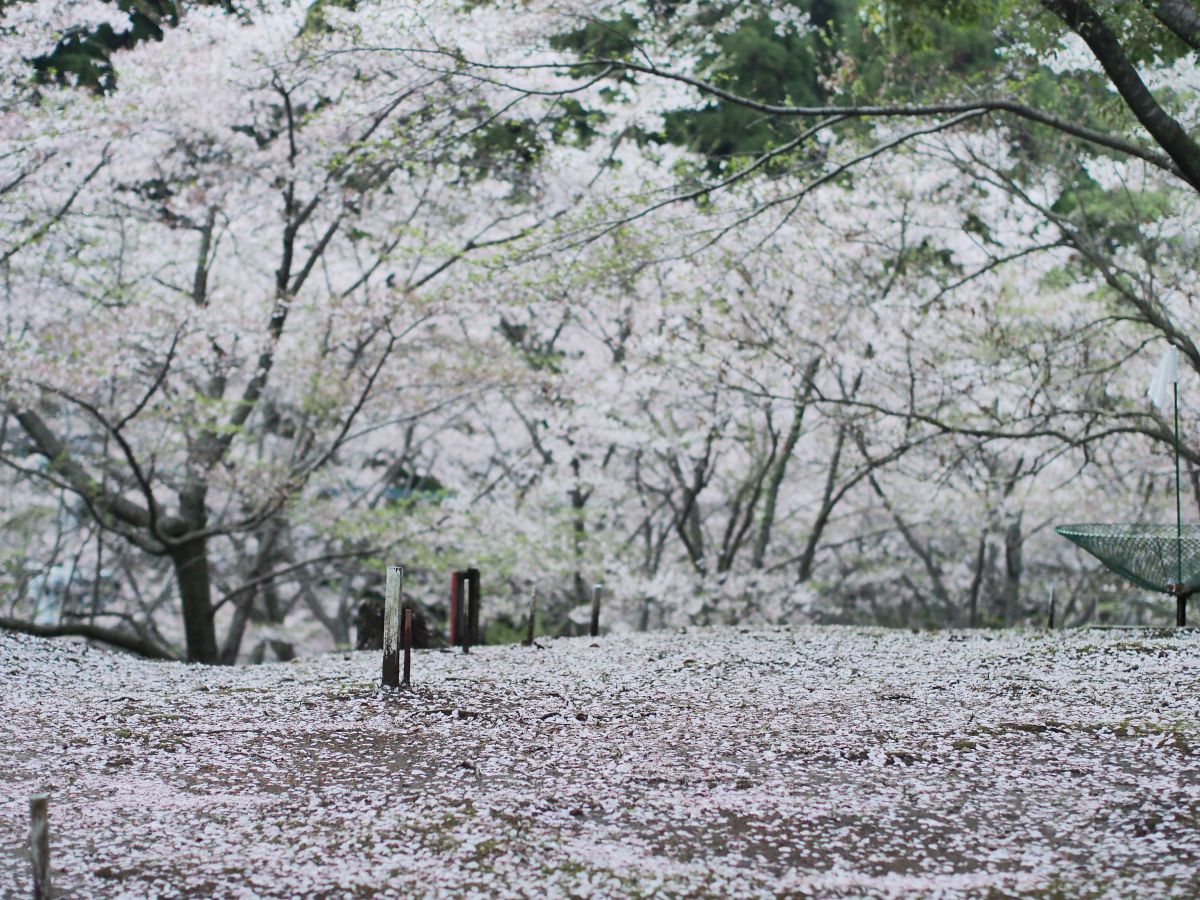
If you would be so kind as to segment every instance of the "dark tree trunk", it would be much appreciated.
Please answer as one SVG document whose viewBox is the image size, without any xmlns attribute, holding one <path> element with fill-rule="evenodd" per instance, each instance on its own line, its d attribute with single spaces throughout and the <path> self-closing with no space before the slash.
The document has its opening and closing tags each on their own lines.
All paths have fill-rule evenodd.
<svg viewBox="0 0 1200 900">
<path fill-rule="evenodd" d="M 814 389 L 814 380 L 821 360 L 820 356 L 813 356 L 806 366 L 804 374 L 804 387 L 794 402 L 792 422 L 777 459 L 773 462 L 766 487 L 764 507 L 753 551 L 752 564 L 755 568 L 763 569 L 777 512 L 778 499 L 788 464 L 793 455 L 802 432 L 803 420 Z"/>
<path fill-rule="evenodd" d="M 180 545 L 171 555 L 180 596 L 184 621 L 188 661 L 212 664 L 219 664 L 220 660 L 212 608 L 207 541 L 203 539 L 195 539 Z"/>
<path fill-rule="evenodd" d="M 801 556 L 798 572 L 798 583 L 806 583 L 811 577 L 813 572 L 816 552 L 823 533 L 829 522 L 836 502 L 834 496 L 846 434 L 846 425 L 839 428 L 823 491 L 822 502 Z"/>
<path fill-rule="evenodd" d="M 1181 125 L 1163 109 L 1141 78 L 1118 38 L 1098 11 L 1084 0 L 1040 0 L 1042 6 L 1055 14 L 1084 40 L 1127 106 L 1158 145 L 1169 155 L 1181 174 L 1196 190 L 1200 192 L 1200 148 Z M 1160 10 L 1180 28 L 1175 34 L 1185 39 L 1188 32 L 1183 17 L 1170 15 L 1185 8 L 1183 4 L 1163 3 Z"/>
<path fill-rule="evenodd" d="M 1020 611 L 1020 588 L 1023 570 L 1022 547 L 1022 526 L 1020 516 L 1015 521 L 1011 522 L 1005 530 L 1005 565 L 1003 598 L 1004 624 L 1012 627 Z"/>
<path fill-rule="evenodd" d="M 572 533 L 575 568 L 572 579 L 573 583 L 574 602 L 578 605 L 588 602 L 589 596 L 582 568 L 587 537 L 585 508 L 591 491 L 584 491 L 581 482 L 581 465 L 578 457 L 573 457 L 570 464 L 573 476 L 572 487 L 569 494 L 572 512 Z"/>
<path fill-rule="evenodd" d="M 968 622 L 970 628 L 977 628 L 979 623 L 978 614 L 979 597 L 984 578 L 988 532 L 986 528 L 981 534 L 978 545 L 973 577 L 969 594 L 969 613 Z"/>
<path fill-rule="evenodd" d="M 234 617 L 227 633 L 221 653 L 221 663 L 227 665 L 235 664 L 251 613 L 256 594 L 254 588 L 234 598 Z"/>
</svg>

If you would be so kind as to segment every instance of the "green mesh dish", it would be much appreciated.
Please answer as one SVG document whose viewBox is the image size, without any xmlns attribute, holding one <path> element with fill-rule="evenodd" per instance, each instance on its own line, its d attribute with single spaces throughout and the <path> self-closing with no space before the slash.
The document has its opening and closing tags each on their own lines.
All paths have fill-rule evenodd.
<svg viewBox="0 0 1200 900">
<path fill-rule="evenodd" d="M 1177 526 L 1143 523 L 1099 524 L 1064 524 L 1055 528 L 1056 532 L 1084 549 L 1100 560 L 1105 566 L 1139 586 L 1152 591 L 1175 594 L 1175 585 L 1180 582 L 1187 593 L 1200 589 L 1200 524 L 1182 525 L 1181 536 L 1177 536 Z"/>
</svg>

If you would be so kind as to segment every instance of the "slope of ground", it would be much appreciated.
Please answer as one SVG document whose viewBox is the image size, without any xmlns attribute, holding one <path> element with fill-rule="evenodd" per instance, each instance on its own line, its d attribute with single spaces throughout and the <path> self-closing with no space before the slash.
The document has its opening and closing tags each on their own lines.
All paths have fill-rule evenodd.
<svg viewBox="0 0 1200 900">
<path fill-rule="evenodd" d="M 1199 896 L 1200 877 L 1200 636 L 1083 632 L 1053 634 L 913 633 L 840 627 L 740 632 L 727 630 L 551 641 L 547 648 L 484 647 L 470 653 L 420 652 L 414 659 L 416 690 L 389 697 L 377 691 L 379 655 L 363 653 L 249 668 L 206 668 L 140 661 L 81 646 L 0 633 L 0 895 L 24 896 L 28 889 L 26 798 L 39 790 L 51 794 L 52 849 L 58 897 L 598 896 Z"/>
</svg>

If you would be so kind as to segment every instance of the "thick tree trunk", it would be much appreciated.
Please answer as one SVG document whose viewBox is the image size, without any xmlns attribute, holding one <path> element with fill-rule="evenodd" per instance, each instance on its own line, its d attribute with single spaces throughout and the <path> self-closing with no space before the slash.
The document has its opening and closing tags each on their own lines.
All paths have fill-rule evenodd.
<svg viewBox="0 0 1200 900">
<path fill-rule="evenodd" d="M 764 507 L 753 551 L 752 564 L 757 569 L 763 568 L 777 512 L 778 498 L 790 459 L 793 455 L 802 432 L 803 420 L 814 389 L 814 380 L 821 361 L 820 356 L 813 356 L 806 366 L 804 374 L 804 386 L 794 403 L 792 424 L 777 458 L 773 463 L 766 488 Z"/>
<path fill-rule="evenodd" d="M 1186 0 L 1143 0 L 1143 4 L 1167 27 L 1178 37 L 1195 50 L 1200 50 L 1200 13 Z"/>
<path fill-rule="evenodd" d="M 1099 12 L 1085 0 L 1040 0 L 1042 6 L 1055 14 L 1084 40 L 1127 106 L 1158 145 L 1170 156 L 1182 175 L 1196 190 L 1200 192 L 1200 149 L 1180 123 L 1165 111 L 1143 81 L 1116 35 Z M 1168 17 L 1178 4 L 1160 4 Z M 1183 20 L 1177 17 L 1178 27 L 1185 28 Z"/>
<path fill-rule="evenodd" d="M 573 457 L 570 464 L 573 476 L 572 486 L 569 495 L 572 512 L 572 535 L 574 562 L 573 582 L 574 602 L 578 605 L 586 603 L 589 598 L 583 571 L 583 566 L 587 533 L 586 528 L 585 509 L 589 493 L 583 490 L 581 482 L 581 465 L 578 457 Z"/>
<path fill-rule="evenodd" d="M 978 611 L 980 592 L 983 584 L 986 561 L 988 530 L 984 529 L 979 540 L 973 577 L 969 593 L 969 606 L 968 623 L 970 628 L 977 628 L 979 623 Z"/>
<path fill-rule="evenodd" d="M 1012 626 L 1019 612 L 1020 596 L 1020 587 L 1023 570 L 1022 547 L 1022 524 L 1019 516 L 1005 529 L 1005 571 L 1003 595 L 1004 621 L 1006 626 Z"/>
<path fill-rule="evenodd" d="M 179 590 L 184 621 L 188 661 L 218 665 L 220 661 L 212 606 L 207 541 L 202 538 L 184 543 L 171 554 L 177 585 Z"/>
<path fill-rule="evenodd" d="M 221 650 L 220 663 L 227 665 L 232 665 L 236 663 L 240 649 L 251 614 L 252 607 L 256 598 L 256 592 L 253 588 L 234 599 L 234 615 L 233 620 L 226 634 L 225 641 Z"/>
<path fill-rule="evenodd" d="M 822 535 L 830 520 L 835 504 L 834 495 L 846 433 L 846 425 L 839 428 L 822 496 L 822 502 L 808 537 L 800 560 L 797 581 L 802 584 L 808 581 L 812 576 L 816 554 Z"/>
</svg>

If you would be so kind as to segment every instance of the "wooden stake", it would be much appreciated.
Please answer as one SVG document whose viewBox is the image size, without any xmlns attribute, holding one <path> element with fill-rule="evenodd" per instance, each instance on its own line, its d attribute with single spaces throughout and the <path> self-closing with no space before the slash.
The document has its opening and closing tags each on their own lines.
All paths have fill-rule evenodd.
<svg viewBox="0 0 1200 900">
<path fill-rule="evenodd" d="M 462 651 L 465 654 L 469 653 L 471 644 L 469 608 L 469 597 L 464 597 L 463 592 L 469 593 L 469 586 L 466 579 L 467 572 L 463 571 L 458 573 L 460 580 L 460 600 L 458 614 L 458 629 Z"/>
<path fill-rule="evenodd" d="M 403 675 L 401 686 L 405 688 L 411 688 L 411 655 L 413 639 L 413 611 L 411 607 L 403 608 L 402 627 L 403 659 Z"/>
<path fill-rule="evenodd" d="M 537 607 L 537 589 L 533 588 L 529 609 L 528 617 L 526 638 L 523 642 L 523 646 L 531 646 L 534 644 L 536 611 Z"/>
<path fill-rule="evenodd" d="M 475 568 L 469 568 L 466 573 L 468 600 L 467 606 L 468 616 L 468 624 L 467 631 L 471 645 L 477 645 L 481 643 L 479 625 L 481 600 L 480 595 L 480 571 Z"/>
<path fill-rule="evenodd" d="M 400 685 L 399 674 L 400 663 L 399 659 L 403 581 L 403 567 L 390 565 L 387 569 L 385 592 L 382 681 L 384 687 L 396 688 Z"/>
<path fill-rule="evenodd" d="M 30 797 L 30 850 L 33 869 L 33 900 L 49 900 L 51 890 L 49 852 L 48 807 L 48 794 L 40 794 Z"/>
<path fill-rule="evenodd" d="M 603 587 L 603 583 L 596 583 L 593 587 L 591 610 L 590 633 L 590 637 L 599 637 L 600 607 L 601 594 Z"/>
</svg>

